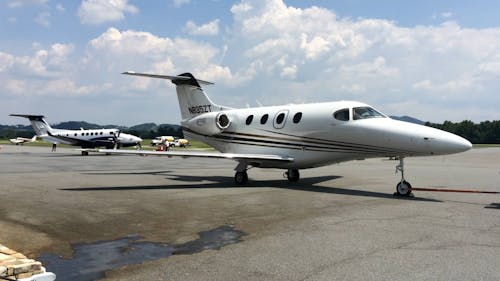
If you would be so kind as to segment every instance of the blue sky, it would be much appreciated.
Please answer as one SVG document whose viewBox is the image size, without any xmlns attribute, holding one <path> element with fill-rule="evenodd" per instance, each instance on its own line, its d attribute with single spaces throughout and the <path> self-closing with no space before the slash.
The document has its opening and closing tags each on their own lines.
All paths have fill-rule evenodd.
<svg viewBox="0 0 500 281">
<path fill-rule="evenodd" d="M 175 74 L 189 71 L 201 79 L 213 81 L 217 84 L 205 89 L 215 102 L 235 107 L 344 100 L 358 100 L 371 104 L 390 115 L 408 115 L 433 122 L 471 120 L 476 122 L 500 119 L 498 90 L 500 86 L 500 1 L 363 1 L 359 0 L 321 1 L 242 0 L 238 1 L 167 0 L 157 1 L 105 0 L 60 1 L 46 0 L 7 0 L 0 2 L 0 124 L 17 124 L 25 121 L 9 117 L 8 113 L 33 113 L 46 115 L 51 123 L 72 120 L 83 120 L 104 124 L 134 125 L 145 122 L 178 123 L 180 116 L 174 88 L 169 83 L 119 75 L 126 70 Z"/>
</svg>

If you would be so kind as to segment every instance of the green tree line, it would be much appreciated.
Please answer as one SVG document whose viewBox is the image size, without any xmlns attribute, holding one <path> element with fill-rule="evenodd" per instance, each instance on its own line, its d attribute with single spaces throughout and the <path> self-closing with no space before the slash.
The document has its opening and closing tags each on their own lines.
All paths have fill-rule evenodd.
<svg viewBox="0 0 500 281">
<path fill-rule="evenodd" d="M 481 123 L 477 124 L 469 120 L 466 120 L 458 123 L 454 123 L 450 121 L 446 121 L 442 124 L 426 122 L 425 125 L 446 131 L 456 134 L 465 138 L 474 144 L 500 144 L 500 120 L 479 122 Z"/>
</svg>

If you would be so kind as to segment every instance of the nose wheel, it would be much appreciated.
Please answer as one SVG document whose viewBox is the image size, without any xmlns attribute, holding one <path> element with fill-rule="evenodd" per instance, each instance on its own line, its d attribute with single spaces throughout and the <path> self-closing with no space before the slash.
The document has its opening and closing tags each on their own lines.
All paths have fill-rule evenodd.
<svg viewBox="0 0 500 281">
<path fill-rule="evenodd" d="M 234 177 L 235 183 L 239 185 L 243 185 L 248 182 L 248 176 L 247 172 L 248 168 L 247 164 L 243 162 L 240 162 L 235 169 L 236 172 Z"/>
<path fill-rule="evenodd" d="M 401 179 L 399 183 L 398 183 L 396 187 L 396 191 L 393 195 L 400 196 L 411 197 L 412 195 L 412 188 L 411 184 L 404 179 L 404 157 L 399 157 L 400 161 L 400 162 L 396 167 L 396 173 L 401 171 Z"/>
</svg>

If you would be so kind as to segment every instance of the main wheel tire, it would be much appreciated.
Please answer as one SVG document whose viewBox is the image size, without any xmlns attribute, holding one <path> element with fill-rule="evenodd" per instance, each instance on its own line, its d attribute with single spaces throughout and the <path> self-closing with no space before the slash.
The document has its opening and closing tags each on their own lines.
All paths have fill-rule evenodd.
<svg viewBox="0 0 500 281">
<path fill-rule="evenodd" d="M 246 171 L 239 171 L 235 173 L 235 177 L 234 178 L 236 183 L 240 185 L 241 185 L 245 184 L 248 180 L 248 175 Z"/>
<path fill-rule="evenodd" d="M 300 173 L 299 173 L 298 169 L 290 169 L 286 172 L 287 178 L 290 182 L 296 182 L 298 181 L 300 177 Z"/>
<path fill-rule="evenodd" d="M 401 181 L 397 184 L 396 189 L 396 191 L 397 195 L 402 196 L 409 196 L 411 193 L 411 189 L 412 187 L 410 183 L 405 180 Z"/>
</svg>

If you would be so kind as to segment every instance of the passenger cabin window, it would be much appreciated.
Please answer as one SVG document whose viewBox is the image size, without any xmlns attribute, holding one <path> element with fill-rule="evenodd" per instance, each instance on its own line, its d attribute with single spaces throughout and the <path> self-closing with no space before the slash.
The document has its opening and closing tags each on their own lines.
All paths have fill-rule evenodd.
<svg viewBox="0 0 500 281">
<path fill-rule="evenodd" d="M 353 109 L 353 119 L 356 120 L 362 119 L 377 118 L 385 118 L 385 116 L 379 112 L 374 109 L 370 107 L 356 107 L 354 108 Z"/>
<path fill-rule="evenodd" d="M 299 112 L 295 114 L 293 118 L 293 123 L 299 123 L 302 117 L 302 112 Z"/>
<path fill-rule="evenodd" d="M 285 116 L 285 113 L 280 113 L 276 118 L 276 123 L 278 124 L 282 124 L 284 120 Z"/>
<path fill-rule="evenodd" d="M 267 115 L 269 114 L 265 114 L 261 117 L 260 122 L 263 126 L 267 121 L 269 116 Z"/>
<path fill-rule="evenodd" d="M 342 109 L 335 112 L 334 114 L 334 118 L 341 121 L 349 121 L 349 109 L 345 108 L 347 109 Z"/>
<path fill-rule="evenodd" d="M 252 123 L 253 119 L 253 115 L 249 115 L 246 119 L 246 125 L 250 125 Z"/>
</svg>

